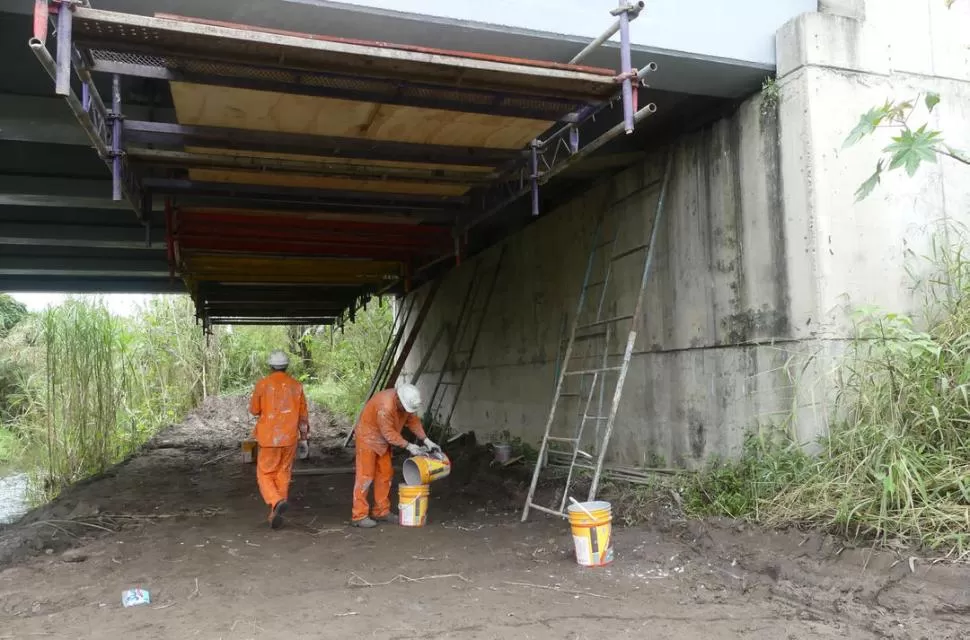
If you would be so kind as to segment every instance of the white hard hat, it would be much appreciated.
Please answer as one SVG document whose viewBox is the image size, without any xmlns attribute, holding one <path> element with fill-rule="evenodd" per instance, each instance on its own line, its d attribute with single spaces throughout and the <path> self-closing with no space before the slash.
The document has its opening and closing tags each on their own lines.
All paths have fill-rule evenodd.
<svg viewBox="0 0 970 640">
<path fill-rule="evenodd" d="M 289 360 L 286 354 L 282 351 L 276 350 L 269 355 L 267 362 L 268 366 L 275 369 L 285 369 L 289 364 Z"/>
<path fill-rule="evenodd" d="M 418 388 L 411 384 L 402 384 L 396 389 L 397 395 L 405 411 L 409 413 L 417 413 L 421 409 L 423 404 L 421 394 Z"/>
</svg>

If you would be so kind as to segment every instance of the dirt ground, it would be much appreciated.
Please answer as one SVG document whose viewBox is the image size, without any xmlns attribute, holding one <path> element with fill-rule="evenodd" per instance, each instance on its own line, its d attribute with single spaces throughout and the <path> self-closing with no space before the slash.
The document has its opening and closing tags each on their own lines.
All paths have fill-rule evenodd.
<svg viewBox="0 0 970 640">
<path fill-rule="evenodd" d="M 0 638 L 171 638 L 176 639 L 367 638 L 609 638 L 790 640 L 840 638 L 956 639 L 970 637 L 970 570 L 966 567 L 900 554 L 849 548 L 830 536 L 797 532 L 769 532 L 732 522 L 689 521 L 659 509 L 648 526 L 617 529 L 615 540 L 616 561 L 606 568 L 586 569 L 575 565 L 567 524 L 542 515 L 519 523 L 525 469 L 496 471 L 481 457 L 456 456 L 453 475 L 433 486 L 429 525 L 420 530 L 388 526 L 366 532 L 348 527 L 352 476 L 296 476 L 291 493 L 293 508 L 284 530 L 268 530 L 252 467 L 241 462 L 237 445 L 250 429 L 243 401 L 213 398 L 183 424 L 160 434 L 142 453 L 98 479 L 74 487 L 51 504 L 0 531 Z M 332 449 L 342 429 L 323 412 L 313 411 L 314 457 L 302 466 L 350 465 L 348 454 Z M 152 605 L 124 609 L 120 593 L 133 586 L 150 590 Z"/>
</svg>

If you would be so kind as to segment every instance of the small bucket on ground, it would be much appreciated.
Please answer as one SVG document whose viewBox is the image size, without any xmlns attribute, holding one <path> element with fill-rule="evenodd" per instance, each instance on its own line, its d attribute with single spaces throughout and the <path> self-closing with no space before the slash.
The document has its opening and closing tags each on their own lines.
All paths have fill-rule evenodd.
<svg viewBox="0 0 970 640">
<path fill-rule="evenodd" d="M 242 442 L 242 461 L 245 463 L 253 463 L 256 461 L 258 445 L 256 439 L 247 439 Z"/>
<path fill-rule="evenodd" d="M 410 527 L 423 527 L 426 521 L 430 489 L 429 485 L 418 485 L 414 486 L 404 485 L 399 485 L 399 522 L 401 526 Z"/>
<path fill-rule="evenodd" d="M 511 445 L 507 443 L 493 443 L 494 461 L 501 464 L 508 462 L 511 458 Z"/>
<path fill-rule="evenodd" d="M 582 566 L 605 566 L 613 561 L 612 519 L 611 506 L 609 502 L 601 501 L 593 501 L 569 505 L 567 510 L 568 518 L 571 526 L 575 549 L 577 563 Z"/>
<path fill-rule="evenodd" d="M 415 456 L 403 461 L 403 475 L 406 484 L 411 486 L 426 485 L 449 475 L 451 470 L 451 463 L 446 454 L 442 453 L 434 456 Z"/>
</svg>

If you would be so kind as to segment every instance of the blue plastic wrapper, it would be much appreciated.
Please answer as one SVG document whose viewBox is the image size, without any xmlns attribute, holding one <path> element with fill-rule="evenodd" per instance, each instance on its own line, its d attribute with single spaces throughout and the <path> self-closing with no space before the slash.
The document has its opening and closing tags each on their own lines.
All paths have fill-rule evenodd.
<svg viewBox="0 0 970 640">
<path fill-rule="evenodd" d="M 122 603 L 125 608 L 147 604 L 150 604 L 150 593 L 146 590 L 138 588 L 135 588 L 124 591 L 122 595 Z"/>
</svg>

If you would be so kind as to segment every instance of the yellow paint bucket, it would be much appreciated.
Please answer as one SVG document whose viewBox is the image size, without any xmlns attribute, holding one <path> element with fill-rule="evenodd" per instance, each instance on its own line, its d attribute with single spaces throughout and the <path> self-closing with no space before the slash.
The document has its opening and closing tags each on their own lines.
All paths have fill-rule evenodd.
<svg viewBox="0 0 970 640">
<path fill-rule="evenodd" d="M 569 505 L 567 510 L 568 518 L 571 526 L 575 549 L 577 563 L 582 566 L 604 566 L 610 564 L 613 560 L 612 517 L 610 502 L 601 501 L 593 501 Z"/>
<path fill-rule="evenodd" d="M 450 475 L 451 463 L 447 456 L 442 453 L 435 456 L 414 456 L 404 461 L 403 468 L 403 475 L 406 484 L 412 486 L 425 485 Z"/>
<path fill-rule="evenodd" d="M 399 522 L 401 526 L 410 527 L 421 527 L 425 525 L 428 508 L 430 489 L 428 485 L 411 486 L 407 485 L 399 485 Z"/>
<path fill-rule="evenodd" d="M 244 463 L 253 463 L 256 461 L 258 446 L 256 439 L 248 439 L 242 442 L 242 459 Z"/>
</svg>

